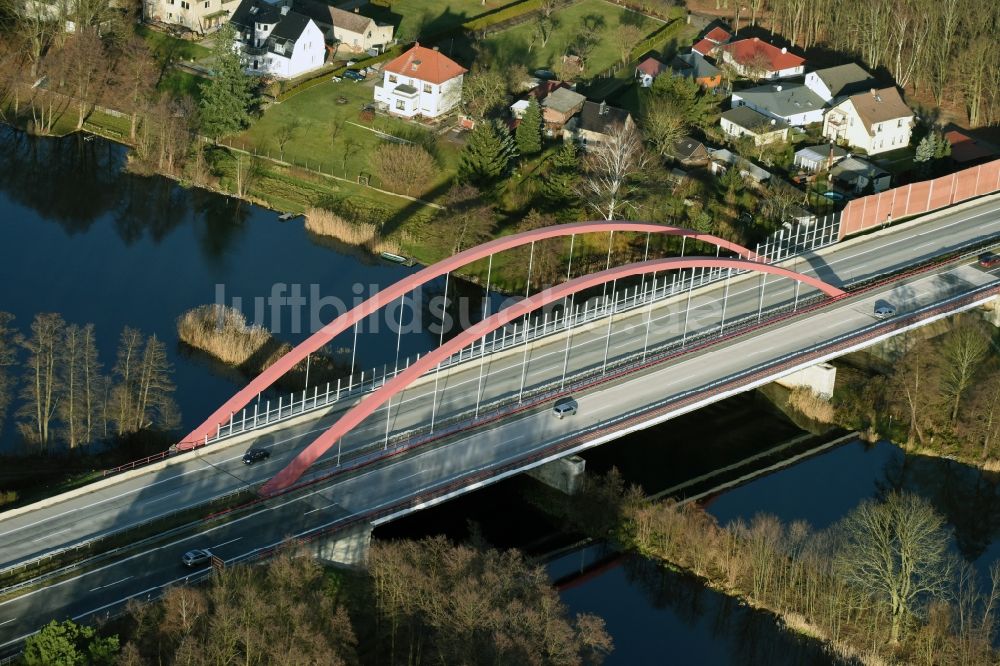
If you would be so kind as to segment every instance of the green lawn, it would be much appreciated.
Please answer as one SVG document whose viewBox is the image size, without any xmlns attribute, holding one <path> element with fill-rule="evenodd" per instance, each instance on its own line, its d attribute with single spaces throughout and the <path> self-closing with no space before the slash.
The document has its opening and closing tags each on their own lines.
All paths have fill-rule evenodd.
<svg viewBox="0 0 1000 666">
<path fill-rule="evenodd" d="M 429 36 L 455 28 L 466 21 L 489 11 L 511 4 L 515 0 L 486 0 L 484 5 L 483 0 L 376 0 L 367 6 L 364 12 L 377 20 L 396 25 L 396 36 L 402 41 L 418 39 L 423 36 Z"/>
<path fill-rule="evenodd" d="M 178 39 L 158 31 L 152 30 L 144 25 L 137 25 L 136 33 L 145 39 L 157 60 L 161 63 L 182 60 L 188 61 L 200 59 L 207 56 L 211 53 L 209 49 L 191 41 Z"/>
<path fill-rule="evenodd" d="M 564 54 L 576 52 L 574 44 L 581 34 L 592 34 L 596 39 L 587 58 L 583 78 L 601 72 L 620 60 L 620 54 L 615 42 L 616 31 L 622 23 L 635 24 L 643 30 L 645 38 L 663 23 L 601 0 L 582 0 L 552 14 L 556 21 L 554 32 L 543 48 L 539 39 L 532 45 L 537 22 L 531 21 L 490 36 L 484 42 L 484 48 L 498 55 L 501 61 L 525 64 L 529 69 L 544 68 L 558 71 L 557 66 Z"/>
<path fill-rule="evenodd" d="M 417 140 L 430 138 L 432 151 L 438 163 L 437 174 L 426 194 L 431 197 L 439 196 L 444 187 L 452 178 L 457 168 L 459 148 L 450 142 L 435 140 L 423 129 L 411 123 L 377 114 L 371 124 L 361 118 L 361 107 L 374 101 L 372 84 L 344 80 L 338 83 L 330 81 L 306 90 L 278 104 L 272 105 L 250 129 L 232 140 L 233 145 L 264 154 L 326 173 L 355 180 L 359 175 L 370 172 L 367 157 L 385 140 L 368 127 L 395 136 Z M 298 125 L 282 152 L 278 140 L 282 127 Z M 345 162 L 346 147 L 355 144 L 354 151 Z M 384 196 L 372 193 L 376 197 Z"/>
</svg>

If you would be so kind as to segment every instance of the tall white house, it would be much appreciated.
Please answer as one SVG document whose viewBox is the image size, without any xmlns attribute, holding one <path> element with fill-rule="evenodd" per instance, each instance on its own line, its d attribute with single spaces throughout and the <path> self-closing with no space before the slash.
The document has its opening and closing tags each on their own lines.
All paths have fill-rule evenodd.
<svg viewBox="0 0 1000 666">
<path fill-rule="evenodd" d="M 416 117 L 435 118 L 447 113 L 461 102 L 463 77 L 468 70 L 445 56 L 435 49 L 421 47 L 419 43 L 383 67 L 383 80 L 374 87 L 374 100 L 385 107 L 391 114 L 408 118 Z"/>
<path fill-rule="evenodd" d="M 909 145 L 914 116 L 913 112 L 905 103 L 895 87 L 875 89 L 850 96 L 831 108 L 824 117 L 823 135 L 832 140 L 844 142 L 853 147 L 865 150 L 868 155 L 872 155 L 898 149 Z"/>
<path fill-rule="evenodd" d="M 240 52 L 248 72 L 282 78 L 293 78 L 323 65 L 326 51 L 324 35 L 315 22 L 285 6 L 263 0 L 243 0 L 230 19 L 237 32 L 235 46 Z"/>
</svg>

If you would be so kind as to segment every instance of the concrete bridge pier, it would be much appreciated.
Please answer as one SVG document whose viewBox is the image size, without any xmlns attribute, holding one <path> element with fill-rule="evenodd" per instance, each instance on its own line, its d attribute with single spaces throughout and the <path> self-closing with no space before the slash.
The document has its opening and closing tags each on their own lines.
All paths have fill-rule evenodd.
<svg viewBox="0 0 1000 666">
<path fill-rule="evenodd" d="M 373 526 L 366 522 L 319 538 L 309 543 L 308 546 L 313 556 L 322 561 L 331 564 L 355 568 L 363 567 L 366 563 L 370 548 Z"/>
<path fill-rule="evenodd" d="M 825 362 L 796 371 L 779 379 L 775 383 L 790 389 L 801 387 L 809 388 L 814 393 L 825 400 L 829 400 L 832 396 L 834 391 L 836 378 L 836 368 Z"/>
<path fill-rule="evenodd" d="M 585 460 L 577 455 L 573 455 L 549 462 L 528 471 L 527 474 L 538 481 L 569 495 L 574 495 L 581 489 L 585 470 Z"/>
</svg>

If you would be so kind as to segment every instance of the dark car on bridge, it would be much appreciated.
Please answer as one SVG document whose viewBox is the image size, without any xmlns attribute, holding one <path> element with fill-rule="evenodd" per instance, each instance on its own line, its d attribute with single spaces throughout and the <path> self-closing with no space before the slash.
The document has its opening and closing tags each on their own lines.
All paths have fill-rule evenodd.
<svg viewBox="0 0 1000 666">
<path fill-rule="evenodd" d="M 979 255 L 978 262 L 981 267 L 990 268 L 1000 264 L 1000 255 L 992 252 L 986 252 Z"/>
<path fill-rule="evenodd" d="M 265 449 L 252 448 L 246 451 L 242 459 L 244 464 L 250 465 L 256 462 L 268 459 L 270 456 L 270 452 Z"/>
</svg>

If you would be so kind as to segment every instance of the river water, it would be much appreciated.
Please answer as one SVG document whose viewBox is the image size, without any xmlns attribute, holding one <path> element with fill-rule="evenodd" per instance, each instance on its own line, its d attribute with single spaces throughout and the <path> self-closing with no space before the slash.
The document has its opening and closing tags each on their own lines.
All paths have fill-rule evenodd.
<svg viewBox="0 0 1000 666">
<path fill-rule="evenodd" d="M 0 309 L 14 313 L 23 332 L 36 312 L 60 312 L 69 323 L 95 323 L 105 371 L 113 365 L 118 333 L 127 325 L 158 335 L 167 343 L 185 426 L 193 426 L 245 381 L 180 348 L 175 330 L 176 317 L 193 306 L 215 302 L 221 287 L 228 303 L 241 296 L 245 313 L 252 317 L 254 299 L 270 296 L 275 285 L 319 285 L 321 295 L 351 302 L 358 292 L 388 284 L 415 270 L 329 246 L 306 233 L 300 220 L 282 224 L 275 213 L 203 191 L 185 189 L 166 179 L 137 177 L 123 172 L 124 150 L 96 139 L 37 140 L 0 128 Z M 571 612 L 592 612 L 604 617 L 617 646 L 607 664 L 828 664 L 820 646 L 782 631 L 768 615 L 752 611 L 686 577 L 669 572 L 638 557 L 609 554 L 589 549 L 571 549 L 546 565 Z M 786 521 L 803 518 L 818 530 L 833 524 L 860 501 L 894 489 L 906 489 L 930 499 L 954 529 L 958 551 L 984 571 L 1000 554 L 1000 498 L 997 477 L 945 460 L 908 456 L 892 445 L 851 442 L 708 499 L 706 506 L 721 522 L 769 511 Z M 653 493 L 774 446 L 803 434 L 757 393 L 736 397 L 585 453 L 588 470 L 601 472 L 616 466 L 627 480 Z M 445 534 L 459 541 L 477 535 L 498 547 L 520 547 L 536 555 L 567 544 L 552 519 L 536 506 L 537 489 L 528 478 L 514 478 L 376 530 L 379 539 Z M 392 361 L 396 335 L 384 329 L 358 348 L 358 369 Z M 280 330 L 279 337 L 294 343 L 312 331 L 308 319 L 296 330 L 289 308 L 272 317 L 268 310 L 260 323 Z M 437 342 L 429 333 L 417 332 L 401 339 L 402 354 L 421 352 Z M 17 441 L 9 418 L 0 438 L 0 452 L 16 451 Z"/>
</svg>

